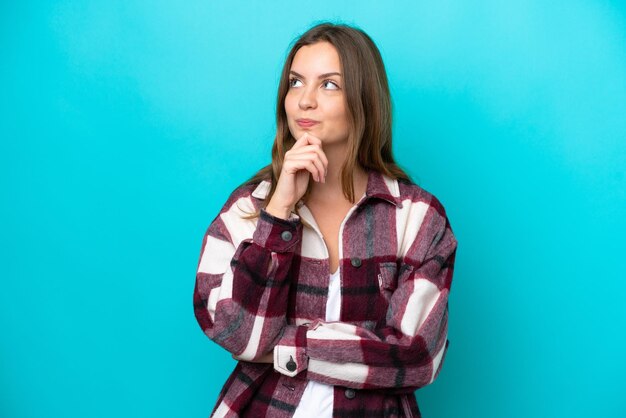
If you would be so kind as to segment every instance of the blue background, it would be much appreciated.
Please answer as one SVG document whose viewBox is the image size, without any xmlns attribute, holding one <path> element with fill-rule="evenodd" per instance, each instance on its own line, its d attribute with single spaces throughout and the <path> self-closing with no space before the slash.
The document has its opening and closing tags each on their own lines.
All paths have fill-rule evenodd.
<svg viewBox="0 0 626 418">
<path fill-rule="evenodd" d="M 0 415 L 4 417 L 207 417 L 235 361 L 202 333 L 193 315 L 192 296 L 202 236 L 232 189 L 269 161 L 274 129 L 274 105 L 279 73 L 290 41 L 321 18 L 359 25 L 377 41 L 387 67 L 395 108 L 394 147 L 397 158 L 417 182 L 443 201 L 460 244 L 450 302 L 450 350 L 438 381 L 416 392 L 424 417 L 625 417 L 624 378 L 626 371 L 625 245 L 626 223 L 626 4 L 615 1 L 532 1 L 303 2 L 111 1 L 3 2 L 0 8 L 0 150 L 1 184 Z"/>
</svg>

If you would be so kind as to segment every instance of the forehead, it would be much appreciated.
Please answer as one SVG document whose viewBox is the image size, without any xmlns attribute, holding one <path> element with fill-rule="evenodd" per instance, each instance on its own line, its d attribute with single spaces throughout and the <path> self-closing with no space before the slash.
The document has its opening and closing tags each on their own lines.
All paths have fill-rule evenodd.
<svg viewBox="0 0 626 418">
<path fill-rule="evenodd" d="M 304 46 L 299 49 L 295 56 L 291 65 L 291 69 L 303 75 L 312 74 L 310 75 L 321 74 L 331 72 L 341 72 L 341 64 L 339 56 L 335 47 L 331 44 L 327 42 L 319 42 L 314 44 Z"/>
</svg>

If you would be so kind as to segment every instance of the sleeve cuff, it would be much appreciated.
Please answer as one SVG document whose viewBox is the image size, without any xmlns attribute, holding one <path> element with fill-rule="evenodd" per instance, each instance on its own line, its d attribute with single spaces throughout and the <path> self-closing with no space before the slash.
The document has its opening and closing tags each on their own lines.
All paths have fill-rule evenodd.
<svg viewBox="0 0 626 418">
<path fill-rule="evenodd" d="M 283 219 L 270 214 L 263 208 L 261 208 L 256 228 L 252 238 L 255 243 L 274 252 L 287 252 L 294 249 L 296 245 L 301 239 L 302 225 L 300 218 L 297 214 L 291 213 L 289 219 Z"/>
<path fill-rule="evenodd" d="M 278 343 L 274 348 L 274 369 L 280 373 L 288 376 L 293 377 L 307 368 L 308 364 L 308 357 L 306 354 L 306 338 L 307 326 L 287 326 L 283 334 Z"/>
</svg>

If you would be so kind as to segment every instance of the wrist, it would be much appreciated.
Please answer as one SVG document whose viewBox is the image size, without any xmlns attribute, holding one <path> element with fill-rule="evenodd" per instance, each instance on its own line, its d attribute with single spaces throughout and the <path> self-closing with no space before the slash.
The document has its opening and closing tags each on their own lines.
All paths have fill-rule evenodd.
<svg viewBox="0 0 626 418">
<path fill-rule="evenodd" d="M 292 211 L 292 209 L 291 208 L 275 206 L 270 203 L 266 206 L 265 210 L 270 214 L 276 217 L 284 219 L 288 219 L 289 218 Z"/>
</svg>

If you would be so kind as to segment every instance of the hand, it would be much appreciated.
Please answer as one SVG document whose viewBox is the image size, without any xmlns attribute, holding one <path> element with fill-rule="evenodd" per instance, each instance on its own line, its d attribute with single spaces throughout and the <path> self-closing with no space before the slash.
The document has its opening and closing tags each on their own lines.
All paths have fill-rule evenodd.
<svg viewBox="0 0 626 418">
<path fill-rule="evenodd" d="M 286 219 L 297 202 L 306 192 L 310 176 L 312 175 L 314 180 L 318 182 L 325 182 L 328 165 L 328 161 L 322 149 L 322 141 L 316 137 L 307 132 L 298 139 L 291 149 L 286 152 L 281 171 L 274 194 L 271 199 L 266 208 L 269 213 Z"/>
<path fill-rule="evenodd" d="M 261 357 L 253 361 L 245 360 L 240 359 L 239 357 L 233 354 L 232 356 L 235 360 L 242 361 L 247 361 L 257 363 L 273 363 L 273 350 L 272 350 Z"/>
</svg>

